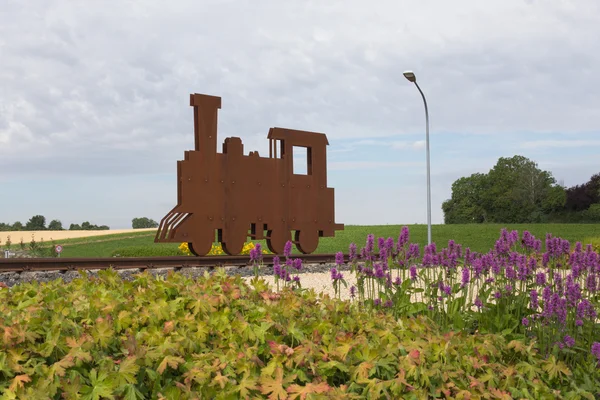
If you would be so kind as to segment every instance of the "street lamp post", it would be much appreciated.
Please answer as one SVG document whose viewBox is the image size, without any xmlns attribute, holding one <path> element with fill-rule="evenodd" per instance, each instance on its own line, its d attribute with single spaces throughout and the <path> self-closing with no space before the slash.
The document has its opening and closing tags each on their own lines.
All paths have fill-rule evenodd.
<svg viewBox="0 0 600 400">
<path fill-rule="evenodd" d="M 427 213 L 428 235 L 428 244 L 430 245 L 432 241 L 431 236 L 431 205 L 430 170 L 430 159 L 429 136 L 429 119 L 427 102 L 425 97 L 416 80 L 415 74 L 411 71 L 406 71 L 403 73 L 407 80 L 414 83 L 419 91 L 423 99 L 425 109 L 426 123 L 426 149 L 427 171 Z"/>
</svg>

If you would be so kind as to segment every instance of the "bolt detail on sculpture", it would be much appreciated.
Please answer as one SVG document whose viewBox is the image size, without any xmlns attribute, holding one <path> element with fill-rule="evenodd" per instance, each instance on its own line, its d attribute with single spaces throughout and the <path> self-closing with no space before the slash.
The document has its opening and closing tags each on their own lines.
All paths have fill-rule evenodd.
<svg viewBox="0 0 600 400">
<path fill-rule="evenodd" d="M 327 187 L 326 158 L 326 147 L 329 143 L 326 134 L 275 127 L 270 129 L 267 137 L 269 141 L 269 157 L 260 157 L 256 150 L 244 156 L 242 140 L 238 137 L 229 137 L 224 140 L 221 153 L 217 153 L 217 127 L 218 111 L 221 107 L 221 98 L 203 94 L 190 94 L 190 104 L 193 108 L 195 147 L 194 151 L 185 151 L 184 160 L 177 161 L 177 205 L 161 220 L 154 242 L 187 242 L 191 252 L 197 256 L 207 255 L 215 242 L 220 242 L 226 254 L 235 255 L 240 254 L 246 241 L 266 239 L 269 250 L 276 254 L 282 254 L 287 241 L 292 241 L 300 252 L 306 254 L 313 253 L 318 246 L 320 237 L 333 237 L 336 230 L 343 230 L 345 225 L 334 222 L 334 189 Z M 301 148 L 306 157 L 302 173 L 295 172 L 294 148 Z"/>
</svg>

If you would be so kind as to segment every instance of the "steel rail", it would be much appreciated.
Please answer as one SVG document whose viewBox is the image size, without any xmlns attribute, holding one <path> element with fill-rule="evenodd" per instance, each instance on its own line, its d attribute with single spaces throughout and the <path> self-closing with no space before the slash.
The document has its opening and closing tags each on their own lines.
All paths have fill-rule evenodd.
<svg viewBox="0 0 600 400">
<path fill-rule="evenodd" d="M 38 272 L 59 271 L 107 269 L 111 268 L 120 270 L 129 269 L 146 269 L 167 268 L 171 267 L 176 269 L 196 267 L 236 267 L 252 266 L 249 255 L 241 256 L 206 256 L 202 257 L 186 256 L 142 257 L 119 257 L 97 258 L 16 258 L 0 259 L 0 273 L 34 271 Z M 301 258 L 303 263 L 316 264 L 335 263 L 336 254 L 293 254 L 290 258 Z M 268 266 L 273 265 L 274 254 L 262 254 L 262 264 Z M 285 262 L 285 257 L 279 255 L 281 262 Z M 348 255 L 344 255 L 345 263 L 349 260 Z"/>
</svg>

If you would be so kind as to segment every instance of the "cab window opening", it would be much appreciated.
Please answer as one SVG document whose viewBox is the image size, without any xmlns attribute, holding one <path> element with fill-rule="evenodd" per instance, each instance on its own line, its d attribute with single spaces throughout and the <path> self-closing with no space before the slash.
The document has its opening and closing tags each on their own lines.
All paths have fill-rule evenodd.
<svg viewBox="0 0 600 400">
<path fill-rule="evenodd" d="M 293 146 L 292 149 L 293 160 L 292 165 L 292 173 L 296 175 L 312 175 L 312 152 L 310 147 L 297 146 Z"/>
</svg>

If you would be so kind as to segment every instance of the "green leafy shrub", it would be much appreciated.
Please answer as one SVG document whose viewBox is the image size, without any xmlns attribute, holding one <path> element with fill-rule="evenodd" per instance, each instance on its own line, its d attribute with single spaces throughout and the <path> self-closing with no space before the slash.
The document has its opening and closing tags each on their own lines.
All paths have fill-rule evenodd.
<svg viewBox="0 0 600 400">
<path fill-rule="evenodd" d="M 57 399 L 142 398 L 186 399 L 206 398 L 217 399 L 257 398 L 284 399 L 327 398 L 333 399 L 384 398 L 420 399 L 425 398 L 591 398 L 600 386 L 599 378 L 588 370 L 574 371 L 552 356 L 544 359 L 537 355 L 534 344 L 519 340 L 507 341 L 503 336 L 490 334 L 443 333 L 424 317 L 396 319 L 390 312 L 369 310 L 310 291 L 285 290 L 274 294 L 262 279 L 254 278 L 249 286 L 239 277 L 228 277 L 222 269 L 196 281 L 174 272 L 165 279 L 142 273 L 132 281 L 123 281 L 115 271 L 99 271 L 98 278 L 83 277 L 66 284 L 59 280 L 44 284 L 34 282 L 0 290 L 0 392 L 7 398 Z M 574 384 L 574 374 L 585 374 L 585 384 Z"/>
<path fill-rule="evenodd" d="M 593 204 L 585 211 L 585 215 L 588 221 L 591 222 L 600 222 L 600 204 L 596 203 L 598 204 Z"/>
</svg>

